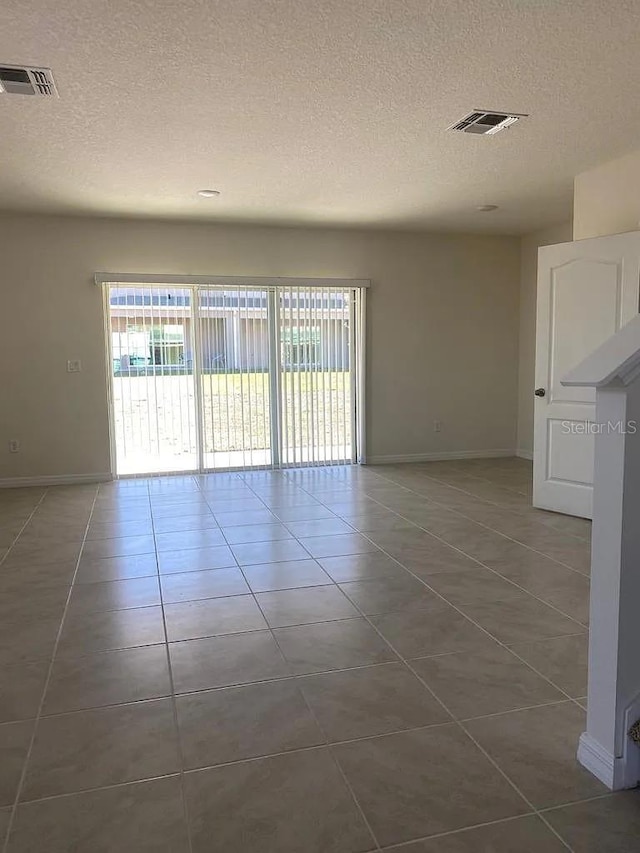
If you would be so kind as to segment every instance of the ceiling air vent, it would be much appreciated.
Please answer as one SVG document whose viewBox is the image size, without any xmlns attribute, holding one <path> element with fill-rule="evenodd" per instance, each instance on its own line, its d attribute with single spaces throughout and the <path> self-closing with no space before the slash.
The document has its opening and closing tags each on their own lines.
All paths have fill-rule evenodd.
<svg viewBox="0 0 640 853">
<path fill-rule="evenodd" d="M 495 134 L 513 124 L 521 118 L 526 117 L 526 114 L 518 114 L 489 111 L 475 110 L 453 125 L 448 129 L 461 132 L 484 135 Z"/>
<path fill-rule="evenodd" d="M 50 69 L 33 67 L 0 65 L 0 93 L 11 94 L 33 95 L 43 97 L 58 97 L 58 93 L 54 82 L 52 73 Z"/>
</svg>

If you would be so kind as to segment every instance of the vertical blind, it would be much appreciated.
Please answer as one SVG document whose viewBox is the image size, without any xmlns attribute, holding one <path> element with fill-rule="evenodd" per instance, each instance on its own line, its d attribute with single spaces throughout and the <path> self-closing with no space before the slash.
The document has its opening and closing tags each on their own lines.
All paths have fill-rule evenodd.
<svg viewBox="0 0 640 853">
<path fill-rule="evenodd" d="M 136 284 L 112 281 L 104 287 L 111 384 L 113 439 L 117 475 L 337 464 L 358 461 L 362 436 L 364 292 L 361 288 L 288 285 L 265 287 L 256 286 Z"/>
</svg>

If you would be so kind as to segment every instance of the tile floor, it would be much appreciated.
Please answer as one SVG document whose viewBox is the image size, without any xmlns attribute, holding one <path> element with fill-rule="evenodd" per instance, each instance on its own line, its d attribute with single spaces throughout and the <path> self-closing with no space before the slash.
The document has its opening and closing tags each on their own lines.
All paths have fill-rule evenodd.
<svg viewBox="0 0 640 853">
<path fill-rule="evenodd" d="M 640 848 L 640 794 L 611 795 L 575 762 L 576 743 L 585 721 L 589 525 L 581 520 L 536 511 L 530 507 L 530 465 L 522 460 L 503 459 L 361 468 L 314 469 L 132 480 L 100 485 L 5 491 L 0 494 L 0 843 L 6 853 L 123 853 L 355 853 L 392 849 L 412 853 L 630 853 Z"/>
</svg>

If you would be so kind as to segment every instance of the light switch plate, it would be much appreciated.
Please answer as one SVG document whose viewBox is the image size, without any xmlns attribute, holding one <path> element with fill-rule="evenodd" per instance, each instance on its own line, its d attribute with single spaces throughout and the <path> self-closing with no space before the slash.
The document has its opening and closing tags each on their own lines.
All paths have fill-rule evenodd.
<svg viewBox="0 0 640 853">
<path fill-rule="evenodd" d="M 81 372 L 81 360 L 67 360 L 67 373 L 74 373 Z"/>
</svg>

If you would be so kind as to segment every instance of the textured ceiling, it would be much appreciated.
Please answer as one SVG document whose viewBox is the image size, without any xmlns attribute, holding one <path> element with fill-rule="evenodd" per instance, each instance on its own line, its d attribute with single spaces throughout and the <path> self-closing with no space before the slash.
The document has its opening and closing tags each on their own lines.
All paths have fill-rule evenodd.
<svg viewBox="0 0 640 853">
<path fill-rule="evenodd" d="M 634 0 L 296 0 L 3 0 L 0 21 L 0 63 L 52 66 L 60 93 L 59 101 L 0 95 L 0 208 L 17 210 L 509 232 L 522 232 L 569 217 L 574 174 L 640 145 L 640 2 Z M 492 138 L 453 133 L 445 128 L 475 107 L 529 113 L 531 117 Z M 209 201 L 196 197 L 197 188 L 220 188 L 222 196 Z M 487 202 L 501 205 L 497 212 L 481 215 L 474 207 Z"/>
</svg>

